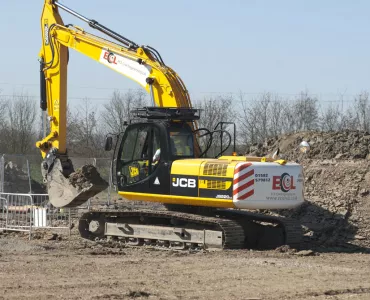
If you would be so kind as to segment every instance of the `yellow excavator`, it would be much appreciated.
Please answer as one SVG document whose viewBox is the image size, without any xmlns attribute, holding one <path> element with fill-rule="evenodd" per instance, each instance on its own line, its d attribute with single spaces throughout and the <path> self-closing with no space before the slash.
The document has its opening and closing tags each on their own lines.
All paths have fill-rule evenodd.
<svg viewBox="0 0 370 300">
<path fill-rule="evenodd" d="M 113 151 L 112 178 L 118 192 L 125 200 L 156 202 L 163 203 L 167 210 L 143 209 L 106 209 L 84 213 L 79 222 L 79 231 L 84 238 L 95 239 L 110 237 L 137 245 L 149 244 L 181 249 L 202 247 L 228 249 L 263 246 L 264 242 L 274 246 L 286 244 L 296 247 L 300 244 L 301 228 L 299 224 L 289 219 L 253 213 L 249 210 L 294 209 L 304 202 L 304 181 L 302 165 L 273 157 L 250 157 L 233 155 L 227 156 L 223 155 L 232 142 L 231 134 L 224 130 L 212 130 L 198 127 L 197 121 L 201 118 L 201 112 L 193 107 L 186 87 L 176 72 L 166 65 L 158 51 L 149 46 L 141 46 L 96 21 L 83 16 L 55 0 L 45 0 L 41 18 L 42 44 L 40 55 L 41 109 L 46 112 L 51 132 L 36 144 L 43 156 L 42 171 L 47 184 L 50 203 L 57 207 L 77 207 L 108 187 L 95 170 L 85 170 L 82 186 L 72 180 L 75 172 L 67 153 L 66 141 L 67 79 L 68 47 L 135 81 L 151 95 L 152 106 L 136 109 L 124 132 L 115 134 L 115 144 L 112 136 L 107 137 L 105 148 Z M 59 10 L 64 10 L 85 22 L 94 29 L 104 34 L 105 38 L 88 33 L 78 26 L 64 25 Z M 214 158 L 205 157 L 216 136 L 221 136 L 220 153 Z M 227 147 L 223 147 L 222 136 L 228 137 Z M 303 144 L 300 150 L 307 151 L 310 145 Z M 235 133 L 234 129 L 234 152 L 235 148 Z"/>
</svg>

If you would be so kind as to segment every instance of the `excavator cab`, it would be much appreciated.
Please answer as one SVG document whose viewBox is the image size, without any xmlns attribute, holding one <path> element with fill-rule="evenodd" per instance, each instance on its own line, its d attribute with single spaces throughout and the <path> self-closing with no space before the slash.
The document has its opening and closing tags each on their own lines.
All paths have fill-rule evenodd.
<svg viewBox="0 0 370 300">
<path fill-rule="evenodd" d="M 117 186 L 119 191 L 141 193 L 168 194 L 170 190 L 170 170 L 172 162 L 179 159 L 195 158 L 196 149 L 195 144 L 195 138 L 191 122 L 193 118 L 197 118 L 197 110 L 192 109 L 190 114 L 188 109 L 145 108 L 147 114 L 138 116 L 147 120 L 145 122 L 133 123 L 128 126 L 120 139 L 120 142 L 114 155 L 115 165 L 113 177 Z M 188 114 L 185 118 L 184 114 Z"/>
</svg>

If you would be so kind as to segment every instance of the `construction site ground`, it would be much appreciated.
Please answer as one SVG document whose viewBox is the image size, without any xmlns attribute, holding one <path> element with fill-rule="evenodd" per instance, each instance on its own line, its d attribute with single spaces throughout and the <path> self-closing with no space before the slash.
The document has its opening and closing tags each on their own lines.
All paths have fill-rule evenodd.
<svg viewBox="0 0 370 300">
<path fill-rule="evenodd" d="M 289 211 L 260 211 L 260 213 L 284 216 L 297 220 L 303 225 L 303 242 L 299 250 L 283 246 L 272 250 L 241 250 L 181 252 L 144 247 L 131 247 L 108 242 L 83 240 L 78 234 L 76 219 L 71 237 L 63 233 L 47 231 L 34 234 L 33 240 L 29 241 L 27 233 L 12 233 L 0 232 L 0 299 L 213 299 L 316 299 L 370 299 L 370 134 L 366 132 L 343 131 L 332 133 L 305 132 L 274 138 L 250 147 L 246 154 L 265 155 L 280 147 L 282 157 L 291 160 L 299 159 L 304 166 L 305 186 L 305 202 L 300 208 Z M 304 157 L 297 156 L 297 147 L 302 139 L 311 143 L 311 152 Z M 129 208 L 139 204 L 125 201 L 117 196 L 111 202 L 119 208 Z M 157 204 L 140 203 L 145 208 L 161 209 Z M 102 196 L 92 200 L 93 204 L 102 205 L 105 201 Z"/>
<path fill-rule="evenodd" d="M 192 253 L 161 250 L 153 248 L 137 248 L 84 240 L 78 236 L 77 231 L 73 231 L 73 236 L 44 234 L 31 241 L 27 241 L 27 234 L 17 233 L 1 233 L 0 238 L 0 299 L 165 299 L 348 299 L 370 299 L 370 254 L 322 251 L 304 251 L 298 252 L 283 248 L 267 251 L 235 250 L 210 252 L 202 251 Z"/>
</svg>

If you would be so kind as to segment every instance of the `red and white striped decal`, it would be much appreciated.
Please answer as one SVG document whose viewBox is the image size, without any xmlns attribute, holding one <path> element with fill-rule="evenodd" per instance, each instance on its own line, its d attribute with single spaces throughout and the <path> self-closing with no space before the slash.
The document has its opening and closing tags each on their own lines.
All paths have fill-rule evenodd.
<svg viewBox="0 0 370 300">
<path fill-rule="evenodd" d="M 253 163 L 242 163 L 237 165 L 234 172 L 233 189 L 233 196 L 234 200 L 246 200 L 246 199 L 254 194 L 254 170 L 252 164 Z"/>
</svg>

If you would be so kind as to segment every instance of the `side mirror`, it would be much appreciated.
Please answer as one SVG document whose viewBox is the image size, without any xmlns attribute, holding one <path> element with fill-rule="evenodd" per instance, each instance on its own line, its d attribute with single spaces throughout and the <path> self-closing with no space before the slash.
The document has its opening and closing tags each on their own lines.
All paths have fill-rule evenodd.
<svg viewBox="0 0 370 300">
<path fill-rule="evenodd" d="M 113 140 L 112 136 L 108 136 L 106 139 L 105 144 L 105 148 L 104 146 L 105 151 L 109 151 L 112 150 Z"/>
</svg>

